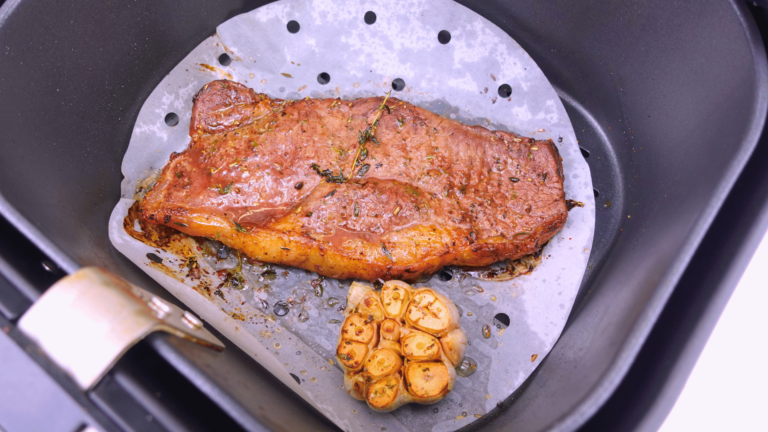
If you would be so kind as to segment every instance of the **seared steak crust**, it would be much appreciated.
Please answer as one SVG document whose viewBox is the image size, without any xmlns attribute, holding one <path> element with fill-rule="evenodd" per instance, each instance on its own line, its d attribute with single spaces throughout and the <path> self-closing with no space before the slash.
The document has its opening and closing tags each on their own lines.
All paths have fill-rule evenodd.
<svg viewBox="0 0 768 432">
<path fill-rule="evenodd" d="M 142 217 L 154 223 L 164 224 L 191 235 L 215 238 L 259 261 L 297 266 L 334 278 L 415 280 L 446 265 L 485 266 L 506 259 L 515 259 L 535 252 L 564 225 L 567 217 L 561 160 L 554 143 L 483 128 L 466 126 L 391 97 L 382 110 L 383 97 L 347 101 L 336 99 L 277 100 L 230 81 L 215 81 L 206 85 L 195 98 L 190 129 L 191 143 L 186 151 L 173 155 L 141 205 Z M 361 132 L 373 124 L 380 115 L 373 138 L 359 153 Z"/>
</svg>

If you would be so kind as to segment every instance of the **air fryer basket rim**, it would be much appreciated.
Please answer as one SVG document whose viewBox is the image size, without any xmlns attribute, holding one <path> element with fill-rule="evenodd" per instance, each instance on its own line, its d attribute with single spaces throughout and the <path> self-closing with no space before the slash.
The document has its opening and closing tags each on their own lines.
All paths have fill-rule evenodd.
<svg viewBox="0 0 768 432">
<path fill-rule="evenodd" d="M 766 63 L 765 49 L 756 26 L 745 5 L 736 0 L 728 0 L 742 27 L 747 39 L 750 43 L 758 92 L 754 98 L 754 106 L 746 136 L 741 139 L 742 145 L 737 155 L 728 166 L 726 173 L 702 212 L 688 233 L 676 260 L 668 267 L 649 299 L 643 311 L 633 326 L 629 337 L 623 342 L 618 354 L 607 371 L 590 391 L 589 395 L 564 416 L 556 420 L 552 430 L 571 430 L 584 423 L 610 395 L 628 370 L 675 286 L 719 210 L 737 178 L 753 151 L 762 132 L 768 107 L 768 67 Z M 44 235 L 40 229 L 32 223 L 13 206 L 0 191 L 0 212 L 15 226 L 63 269 L 70 274 L 82 266 L 66 252 Z M 11 0 L 0 6 L 0 28 L 22 0 Z"/>
</svg>

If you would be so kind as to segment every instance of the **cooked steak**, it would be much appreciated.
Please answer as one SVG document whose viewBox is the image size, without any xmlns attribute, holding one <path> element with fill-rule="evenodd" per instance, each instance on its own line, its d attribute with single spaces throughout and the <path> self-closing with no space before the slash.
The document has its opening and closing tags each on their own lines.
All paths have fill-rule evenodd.
<svg viewBox="0 0 768 432">
<path fill-rule="evenodd" d="M 466 126 L 394 98 L 277 100 L 230 81 L 215 81 L 205 85 L 195 97 L 190 128 L 191 144 L 183 153 L 173 154 L 141 206 L 142 218 L 194 235 L 217 239 L 259 261 L 295 266 L 336 278 L 415 280 L 448 265 L 481 266 L 534 253 L 564 225 L 567 217 L 561 160 L 554 143 L 483 128 Z"/>
</svg>

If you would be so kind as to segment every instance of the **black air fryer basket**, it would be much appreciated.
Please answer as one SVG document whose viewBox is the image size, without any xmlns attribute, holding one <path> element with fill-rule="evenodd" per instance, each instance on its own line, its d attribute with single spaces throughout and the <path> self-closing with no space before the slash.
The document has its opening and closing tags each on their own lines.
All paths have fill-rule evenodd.
<svg viewBox="0 0 768 432">
<path fill-rule="evenodd" d="M 768 68 L 756 19 L 765 16 L 759 5 L 749 10 L 745 2 L 716 0 L 691 1 L 634 0 L 459 1 L 509 33 L 534 58 L 562 98 L 591 171 L 597 203 L 595 239 L 588 268 L 568 323 L 558 343 L 526 383 L 494 411 L 469 427 L 483 430 L 626 430 L 657 425 L 674 399 L 764 227 L 767 182 L 765 145 L 759 145 L 767 110 Z M 56 404 L 55 413 L 71 420 L 73 430 L 82 423 L 110 430 L 332 430 L 336 427 L 231 343 L 220 353 L 157 333 L 132 349 L 94 390 L 83 394 L 33 347 L 13 325 L 24 310 L 56 279 L 83 266 L 99 265 L 174 303 L 175 299 L 112 247 L 107 235 L 107 220 L 120 195 L 121 162 L 141 105 L 165 75 L 216 29 L 217 24 L 262 5 L 263 2 L 189 0 L 184 2 L 137 0 L 128 2 L 78 1 L 70 4 L 46 0 L 8 0 L 0 7 L 0 326 L 50 377 L 68 403 Z M 604 410 L 628 410 L 637 413 L 619 429 Z M 665 403 L 655 420 L 642 420 L 661 401 Z M 371 9 L 398 7 L 396 2 L 371 3 Z"/>
</svg>

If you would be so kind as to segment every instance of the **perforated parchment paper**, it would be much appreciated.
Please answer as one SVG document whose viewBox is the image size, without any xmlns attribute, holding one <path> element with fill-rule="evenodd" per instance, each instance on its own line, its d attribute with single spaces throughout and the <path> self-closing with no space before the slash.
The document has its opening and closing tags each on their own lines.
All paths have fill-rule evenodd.
<svg viewBox="0 0 768 432">
<path fill-rule="evenodd" d="M 114 209 L 109 224 L 110 237 L 115 247 L 213 326 L 343 429 L 356 431 L 453 430 L 477 420 L 516 390 L 549 352 L 562 331 L 580 285 L 592 244 L 595 208 L 589 168 L 581 156 L 570 121 L 554 89 L 527 53 L 502 30 L 463 6 L 448 0 L 404 0 L 397 2 L 310 0 L 282 0 L 233 18 L 219 26 L 216 34 L 202 42 L 158 85 L 140 111 L 123 164 L 122 199 Z M 344 99 L 385 95 L 396 78 L 403 80 L 406 88 L 392 95 L 460 122 L 509 131 L 541 139 L 553 139 L 563 157 L 566 197 L 586 204 L 571 211 L 564 229 L 545 247 L 541 265 L 528 275 L 504 282 L 485 282 L 469 277 L 442 281 L 437 277 L 415 286 L 431 286 L 451 298 L 462 310 L 461 325 L 470 339 L 467 354 L 477 365 L 474 375 L 458 378 L 453 390 L 440 402 L 427 406 L 411 404 L 389 414 L 372 413 L 365 403 L 351 399 L 343 388 L 343 375 L 333 358 L 349 281 L 324 280 L 317 291 L 317 275 L 293 268 L 274 267 L 275 274 L 260 275 L 262 268 L 245 265 L 246 288 L 239 290 L 224 285 L 214 296 L 200 288 L 203 283 L 213 290 L 221 284 L 213 271 L 237 265 L 233 256 L 223 260 L 200 257 L 199 264 L 210 275 L 191 281 L 179 267 L 182 259 L 150 247 L 128 236 L 122 226 L 139 182 L 163 168 L 171 153 L 186 150 L 193 95 L 205 84 L 221 77 L 231 79 L 276 98 L 337 97 Z M 275 305 L 291 300 L 293 305 L 284 317 L 275 313 Z M 509 315 L 508 328 L 493 320 L 499 312 Z M 165 120 L 167 113 L 178 114 L 179 124 L 170 127 Z M 505 83 L 512 89 L 509 97 L 500 97 L 499 87 Z M 363 17 L 369 10 L 377 14 L 374 24 L 367 24 Z M 447 44 L 437 38 L 443 29 L 451 34 Z M 287 22 L 297 21 L 299 32 L 288 32 Z M 153 264 L 146 254 L 154 253 L 164 260 Z M 331 81 L 321 85 L 318 74 L 327 73 Z M 483 337 L 483 325 L 492 327 L 490 338 Z M 226 52 L 232 63 L 220 62 L 219 57 Z"/>
</svg>

